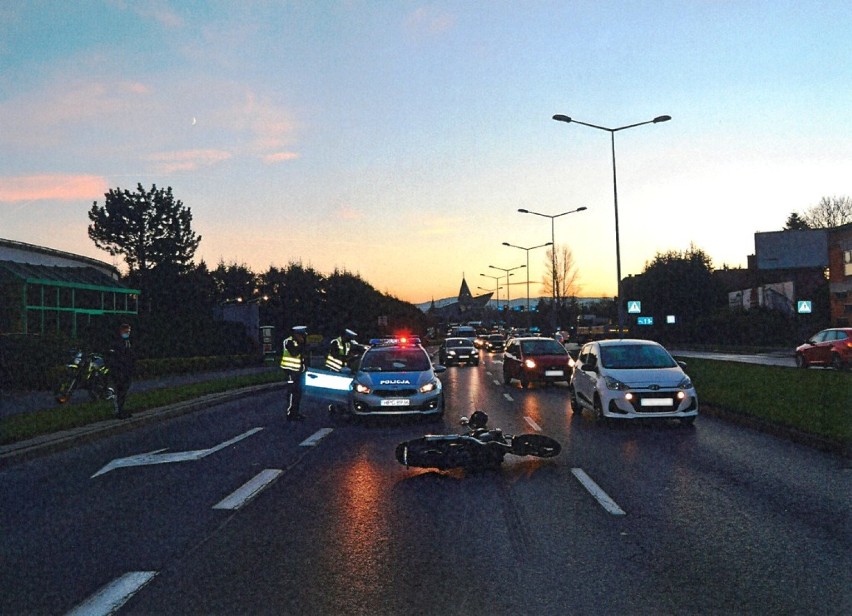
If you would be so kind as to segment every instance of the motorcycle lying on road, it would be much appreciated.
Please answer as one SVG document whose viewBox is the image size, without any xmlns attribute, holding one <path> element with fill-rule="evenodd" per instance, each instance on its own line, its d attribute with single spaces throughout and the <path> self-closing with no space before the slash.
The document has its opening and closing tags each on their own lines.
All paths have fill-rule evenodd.
<svg viewBox="0 0 852 616">
<path fill-rule="evenodd" d="M 57 387 L 55 396 L 58 403 L 62 404 L 68 401 L 76 389 L 87 389 L 91 400 L 108 399 L 114 395 L 113 389 L 109 387 L 108 378 L 109 370 L 102 355 L 92 352 L 87 353 L 82 350 L 74 349 L 71 353 L 71 358 L 66 365 L 62 379 Z"/>
<path fill-rule="evenodd" d="M 561 445 L 554 439 L 544 435 L 534 434 L 508 435 L 498 428 L 489 429 L 487 425 L 488 417 L 484 411 L 475 411 L 470 418 L 462 417 L 460 423 L 469 429 L 466 433 L 449 435 L 430 435 L 400 443 L 396 448 L 395 455 L 398 462 L 408 467 L 433 468 L 444 470 L 455 468 L 470 470 L 483 470 L 499 468 L 506 454 L 547 458 L 553 457 L 561 453 Z"/>
</svg>

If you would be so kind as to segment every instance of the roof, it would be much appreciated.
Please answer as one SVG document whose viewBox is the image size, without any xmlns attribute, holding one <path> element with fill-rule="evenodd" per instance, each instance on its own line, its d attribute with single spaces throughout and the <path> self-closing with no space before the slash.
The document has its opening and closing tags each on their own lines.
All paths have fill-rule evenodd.
<svg viewBox="0 0 852 616">
<path fill-rule="evenodd" d="M 99 270 L 92 267 L 65 267 L 41 265 L 36 265 L 11 261 L 0 260 L 0 269 L 4 270 L 30 284 L 42 284 L 56 286 L 71 286 L 93 290 L 113 291 L 138 294 L 139 290 L 127 288 Z"/>
</svg>

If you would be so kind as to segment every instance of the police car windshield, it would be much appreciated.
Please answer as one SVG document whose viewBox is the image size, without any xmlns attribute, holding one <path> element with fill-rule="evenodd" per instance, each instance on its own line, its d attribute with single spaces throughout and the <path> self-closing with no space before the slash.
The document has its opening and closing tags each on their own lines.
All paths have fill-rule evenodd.
<svg viewBox="0 0 852 616">
<path fill-rule="evenodd" d="M 431 369 L 431 363 L 425 351 L 416 347 L 410 348 L 374 348 L 367 352 L 362 359 L 361 370 L 365 371 L 386 372 L 421 372 Z"/>
</svg>

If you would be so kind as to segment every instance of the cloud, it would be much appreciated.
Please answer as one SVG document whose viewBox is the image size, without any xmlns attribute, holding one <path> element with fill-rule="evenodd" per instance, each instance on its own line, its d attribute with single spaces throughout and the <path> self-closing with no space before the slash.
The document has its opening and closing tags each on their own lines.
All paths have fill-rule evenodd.
<svg viewBox="0 0 852 616">
<path fill-rule="evenodd" d="M 171 28 L 178 28 L 184 26 L 184 19 L 170 8 L 165 0 L 134 0 L 130 2 L 123 0 L 113 0 L 114 5 L 124 10 L 128 10 L 145 19 L 153 20 L 163 26 Z"/>
<path fill-rule="evenodd" d="M 411 13 L 406 20 L 407 29 L 417 38 L 436 35 L 447 31 L 453 28 L 455 24 L 455 17 L 449 13 L 440 11 L 433 8 L 421 7 Z"/>
<path fill-rule="evenodd" d="M 262 157 L 263 161 L 270 164 L 293 160 L 300 158 L 300 154 L 293 152 L 286 151 L 284 152 L 279 152 L 267 154 Z"/>
<path fill-rule="evenodd" d="M 97 198 L 108 192 L 108 184 L 104 177 L 85 175 L 36 175 L 15 177 L 0 178 L 0 203 L 7 202 L 12 202 L 46 200 L 57 200 L 64 201 Z"/>
<path fill-rule="evenodd" d="M 344 205 L 337 209 L 335 213 L 335 217 L 344 220 L 361 220 L 364 216 L 363 212 L 356 209 L 348 205 Z"/>
<path fill-rule="evenodd" d="M 232 157 L 230 152 L 212 149 L 200 149 L 198 150 L 191 150 L 155 153 L 147 156 L 146 159 L 155 163 L 159 172 L 166 174 L 182 171 L 190 171 L 205 167 L 213 166 Z"/>
</svg>

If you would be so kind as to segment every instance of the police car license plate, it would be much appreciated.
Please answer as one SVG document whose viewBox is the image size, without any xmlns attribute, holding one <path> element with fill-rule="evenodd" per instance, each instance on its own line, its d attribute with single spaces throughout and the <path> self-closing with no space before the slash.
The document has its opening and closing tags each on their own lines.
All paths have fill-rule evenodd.
<svg viewBox="0 0 852 616">
<path fill-rule="evenodd" d="M 545 376 L 563 376 L 564 374 L 565 373 L 561 370 L 546 370 L 545 372 Z"/>
<path fill-rule="evenodd" d="M 381 400 L 380 405 L 383 406 L 410 406 L 410 400 L 403 398 L 392 398 L 390 399 L 385 399 Z"/>
<path fill-rule="evenodd" d="M 671 406 L 673 405 L 673 398 L 643 398 L 641 401 L 641 406 L 652 406 L 656 407 Z"/>
</svg>

